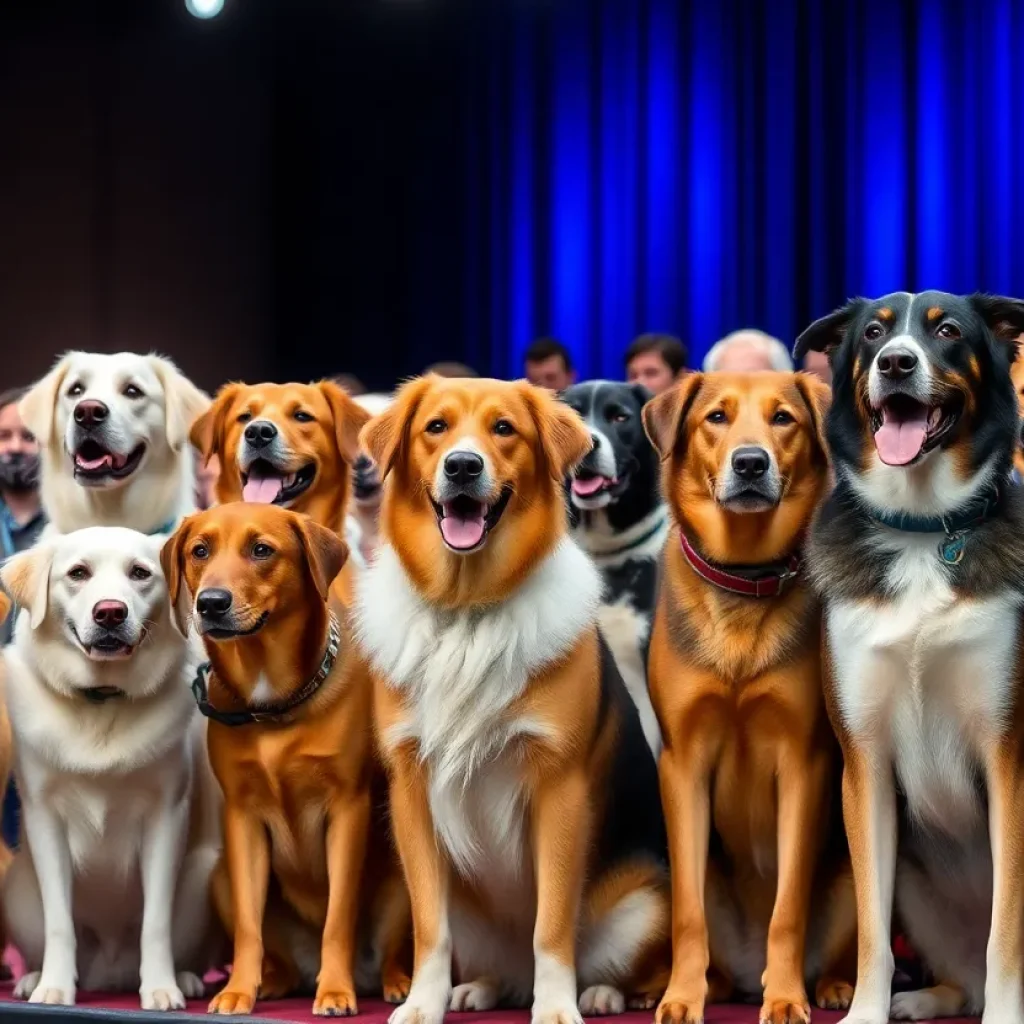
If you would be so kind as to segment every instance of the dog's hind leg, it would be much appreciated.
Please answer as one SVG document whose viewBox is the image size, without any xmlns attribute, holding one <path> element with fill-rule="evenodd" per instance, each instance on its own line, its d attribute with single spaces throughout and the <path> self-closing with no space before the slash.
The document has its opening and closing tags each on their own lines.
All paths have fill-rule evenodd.
<svg viewBox="0 0 1024 1024">
<path fill-rule="evenodd" d="M 8 938 L 21 954 L 25 964 L 25 973 L 17 982 L 14 989 L 15 998 L 27 1000 L 38 983 L 45 949 L 42 903 L 38 880 L 29 854 L 24 850 L 15 856 L 8 869 L 3 883 L 3 910 Z"/>
<path fill-rule="evenodd" d="M 203 845 L 188 851 L 183 859 L 179 872 L 175 893 L 173 914 L 172 949 L 177 984 L 187 1000 L 204 996 L 205 987 L 202 978 L 209 969 L 223 965 L 215 963 L 214 950 L 224 945 L 211 909 L 211 878 L 220 856 L 220 851 L 212 845 Z"/>
</svg>

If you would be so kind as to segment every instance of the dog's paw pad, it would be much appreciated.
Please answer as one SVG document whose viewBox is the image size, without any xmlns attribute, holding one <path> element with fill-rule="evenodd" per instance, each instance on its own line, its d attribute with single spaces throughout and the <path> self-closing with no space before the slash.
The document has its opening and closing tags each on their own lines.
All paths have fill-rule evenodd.
<svg viewBox="0 0 1024 1024">
<path fill-rule="evenodd" d="M 491 984 L 480 980 L 457 985 L 452 992 L 449 1009 L 454 1012 L 464 1012 L 473 1011 L 484 1012 L 494 1009 L 498 1003 L 498 990 Z"/>
<path fill-rule="evenodd" d="M 177 984 L 160 987 L 145 989 L 140 992 L 142 1010 L 165 1012 L 171 1010 L 177 1010 L 184 1009 L 186 1005 L 185 997 Z"/>
<path fill-rule="evenodd" d="M 182 992 L 186 999 L 194 999 L 201 998 L 205 993 L 205 985 L 201 978 L 197 975 L 191 972 L 185 971 L 176 974 L 176 982 L 178 987 Z"/>
<path fill-rule="evenodd" d="M 227 1015 L 246 1015 L 252 1012 L 255 1000 L 253 992 L 233 991 L 228 987 L 212 999 L 208 1007 L 208 1013 Z"/>
<path fill-rule="evenodd" d="M 587 988 L 580 996 L 578 1002 L 580 1012 L 585 1016 L 597 1016 L 616 1015 L 624 1012 L 626 1006 L 624 994 L 614 987 L 606 985 L 597 985 Z"/>
</svg>

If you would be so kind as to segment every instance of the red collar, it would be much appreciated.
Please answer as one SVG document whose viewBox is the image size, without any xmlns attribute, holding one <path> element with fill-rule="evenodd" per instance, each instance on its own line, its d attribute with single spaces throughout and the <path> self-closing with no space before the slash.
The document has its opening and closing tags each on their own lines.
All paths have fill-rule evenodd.
<svg viewBox="0 0 1024 1024">
<path fill-rule="evenodd" d="M 681 547 L 685 558 L 698 576 L 717 587 L 735 594 L 757 598 L 774 597 L 783 593 L 787 586 L 799 573 L 801 562 L 799 554 L 794 553 L 784 560 L 777 563 L 770 563 L 774 567 L 779 567 L 776 571 L 768 572 L 755 579 L 729 572 L 722 568 L 714 566 L 700 556 L 686 537 L 684 532 L 680 530 Z"/>
</svg>

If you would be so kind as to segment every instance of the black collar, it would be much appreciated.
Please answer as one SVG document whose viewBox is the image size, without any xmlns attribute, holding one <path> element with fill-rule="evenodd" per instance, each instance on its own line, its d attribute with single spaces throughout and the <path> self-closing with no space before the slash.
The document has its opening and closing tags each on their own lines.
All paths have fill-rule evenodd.
<svg viewBox="0 0 1024 1024">
<path fill-rule="evenodd" d="M 336 617 L 331 612 L 327 645 L 318 670 L 303 686 L 282 703 L 264 707 L 259 710 L 220 711 L 211 704 L 208 697 L 207 679 L 211 671 L 211 665 L 208 661 L 199 666 L 191 688 L 198 707 L 204 716 L 222 725 L 233 727 L 254 724 L 286 724 L 291 718 L 291 713 L 315 694 L 326 679 L 334 665 L 340 648 L 340 630 Z"/>
<path fill-rule="evenodd" d="M 78 691 L 85 699 L 92 703 L 101 704 L 113 699 L 118 699 L 126 697 L 125 692 L 118 688 L 110 686 L 100 686 L 96 687 L 86 688 Z"/>
</svg>

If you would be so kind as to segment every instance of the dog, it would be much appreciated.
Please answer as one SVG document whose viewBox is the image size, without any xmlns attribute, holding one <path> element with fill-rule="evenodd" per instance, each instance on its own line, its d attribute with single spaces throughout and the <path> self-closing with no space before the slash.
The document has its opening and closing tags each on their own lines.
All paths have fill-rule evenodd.
<svg viewBox="0 0 1024 1024">
<path fill-rule="evenodd" d="M 628 1002 L 653 1007 L 667 976 L 669 911 L 664 839 L 655 765 L 636 712 L 597 627 L 602 584 L 597 568 L 568 536 L 564 478 L 590 449 L 591 436 L 575 413 L 547 391 L 519 382 L 427 376 L 404 384 L 391 407 L 364 427 L 360 441 L 384 477 L 381 548 L 357 586 L 357 635 L 375 679 L 375 724 L 389 778 L 393 826 L 412 902 L 416 968 L 408 1000 L 392 1014 L 392 1024 L 438 1024 L 447 1009 L 487 1011 L 501 1001 L 522 1006 L 532 992 L 534 1024 L 563 1024 L 585 1013 L 620 1013 Z"/>
<path fill-rule="evenodd" d="M 1024 482 L 1024 359 L 1021 358 L 1023 341 L 1018 337 L 1015 348 L 1015 357 L 1011 367 L 1011 378 L 1017 394 L 1018 402 L 1022 418 L 1021 428 L 1018 438 L 1018 444 L 1014 454 L 1012 477 L 1015 483 L 1019 484 Z"/>
<path fill-rule="evenodd" d="M 75 351 L 65 354 L 19 403 L 19 415 L 39 441 L 41 450 L 41 499 L 49 521 L 48 533 L 67 533 L 90 526 L 120 526 L 146 533 L 170 533 L 183 516 L 194 510 L 194 468 L 187 435 L 191 421 L 208 407 L 210 400 L 165 357 L 130 353 L 104 354 Z"/>
<path fill-rule="evenodd" d="M 641 414 L 651 395 L 642 385 L 607 381 L 590 381 L 568 387 L 560 397 L 580 415 L 591 434 L 593 446 L 570 479 L 571 535 L 598 565 L 605 582 L 599 623 L 636 707 L 648 742 L 656 758 L 661 748 L 661 737 L 648 691 L 646 670 L 650 632 L 657 591 L 658 563 L 668 531 L 668 513 L 659 488 L 658 459 L 645 434 Z"/>
<path fill-rule="evenodd" d="M 117 527 L 93 527 L 49 538 L 7 560 L 0 572 L 6 590 L 21 608 L 12 644 L 4 649 L 7 701 L 15 743 L 15 775 L 22 804 L 22 843 L 4 879 L 4 910 L 10 937 L 24 957 L 27 971 L 15 988 L 16 997 L 39 1003 L 74 1005 L 77 984 L 89 991 L 139 991 L 143 1010 L 173 1010 L 203 992 L 202 976 L 213 963 L 215 936 L 208 895 L 211 873 L 220 853 L 219 798 L 205 751 L 202 722 L 188 688 L 197 668 L 189 643 L 174 625 L 159 559 L 161 539 Z"/>
<path fill-rule="evenodd" d="M 664 573 L 652 635 L 649 667 L 651 694 L 666 743 L 658 764 L 673 867 L 674 956 L 671 982 L 655 1018 L 661 1024 L 702 1021 L 706 1001 L 762 998 L 761 1022 L 809 1022 L 808 980 L 815 985 L 818 1006 L 849 1006 L 855 958 L 855 903 L 840 814 L 829 815 L 831 793 L 839 777 L 839 751 L 825 709 L 821 684 L 819 604 L 798 562 L 801 543 L 830 480 L 823 422 L 829 389 L 809 374 L 694 374 L 644 407 L 644 425 L 661 459 L 663 487 L 674 521 L 664 556 Z"/>
<path fill-rule="evenodd" d="M 380 543 L 379 528 L 379 517 L 382 494 L 382 485 L 376 465 L 365 452 L 360 451 L 353 465 L 352 507 L 346 523 L 346 537 L 352 557 L 364 568 L 372 560 Z M 391 404 L 392 396 L 378 393 L 356 396 L 355 401 L 372 416 L 384 411 Z"/>
<path fill-rule="evenodd" d="M 315 984 L 314 1014 L 335 1016 L 357 1013 L 356 990 L 381 993 L 392 1002 L 405 997 L 410 981 L 402 960 L 410 943 L 408 898 L 387 840 L 383 777 L 373 758 L 371 720 L 372 689 L 364 663 L 355 656 L 344 606 L 328 592 L 348 553 L 338 535 L 303 516 L 272 504 L 229 503 L 187 519 L 163 549 L 162 561 L 181 624 L 196 623 L 210 658 L 195 692 L 209 721 L 209 754 L 224 794 L 226 852 L 213 877 L 213 897 L 223 924 L 235 937 L 232 975 L 209 1009 L 220 1014 L 249 1014 L 258 995 L 269 1000 Z M 354 976 L 358 917 L 372 954 Z M 268 896 L 265 878 L 269 866 L 272 878 Z"/>
<path fill-rule="evenodd" d="M 274 504 L 309 516 L 317 523 L 344 536 L 351 486 L 352 466 L 358 455 L 358 433 L 371 416 L 334 382 L 325 380 L 315 384 L 228 384 L 219 390 L 210 408 L 192 423 L 190 438 L 206 459 L 217 455 L 221 468 L 216 491 L 220 504 L 239 501 Z M 336 582 L 339 595 L 348 603 L 351 597 L 351 569 L 348 563 Z"/>
<path fill-rule="evenodd" d="M 931 292 L 856 300 L 810 326 L 797 340 L 794 353 L 826 352 L 833 370 L 834 397 L 826 426 L 838 483 L 812 530 L 807 563 L 825 602 L 825 699 L 844 754 L 843 807 L 857 887 L 859 977 L 848 1020 L 866 1024 L 983 1012 L 985 1024 L 1024 1021 L 1022 907 L 1024 784 L 1024 719 L 1019 712 L 1024 668 L 1020 652 L 1024 581 L 1024 494 L 1007 484 L 1019 429 L 1017 400 L 1009 372 L 1016 338 L 1024 328 L 1024 303 L 1016 299 Z M 890 995 L 893 961 L 889 938 L 894 893 L 899 916 L 910 941 L 938 983 L 930 988 Z"/>
</svg>

